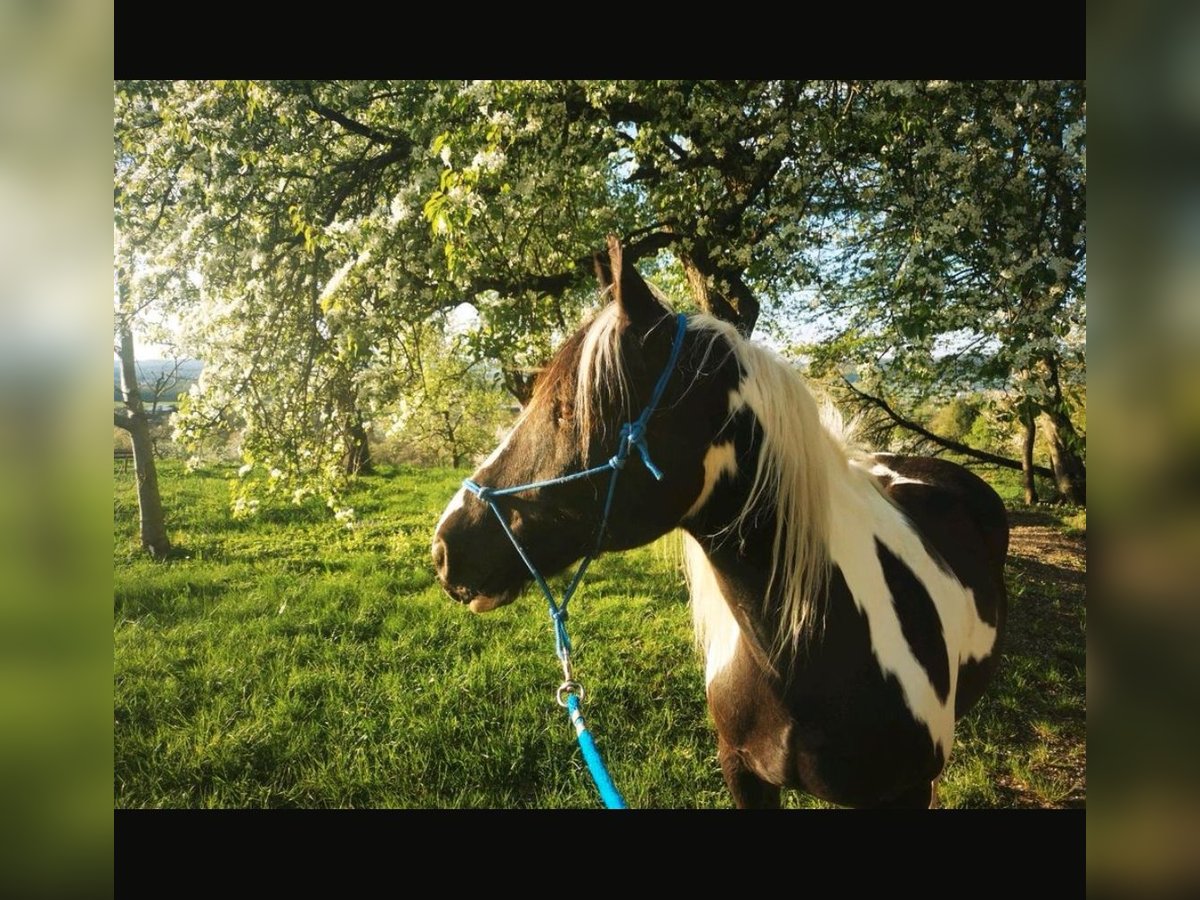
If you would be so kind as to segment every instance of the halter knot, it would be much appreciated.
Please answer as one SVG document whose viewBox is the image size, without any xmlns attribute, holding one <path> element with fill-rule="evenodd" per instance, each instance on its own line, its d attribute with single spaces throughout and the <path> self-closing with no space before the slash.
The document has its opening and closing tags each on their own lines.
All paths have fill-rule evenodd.
<svg viewBox="0 0 1200 900">
<path fill-rule="evenodd" d="M 464 487 L 475 495 L 482 501 L 486 503 L 490 503 L 494 500 L 495 492 L 493 488 L 480 485 L 471 479 L 465 479 L 463 483 Z"/>
<path fill-rule="evenodd" d="M 640 419 L 626 424 L 622 427 L 620 434 L 620 448 L 618 454 L 614 459 L 620 461 L 614 468 L 623 468 L 625 461 L 629 455 L 631 448 L 637 449 L 647 470 L 653 475 L 655 479 L 661 481 L 664 477 L 662 472 L 652 461 L 646 439 L 646 424 Z"/>
</svg>

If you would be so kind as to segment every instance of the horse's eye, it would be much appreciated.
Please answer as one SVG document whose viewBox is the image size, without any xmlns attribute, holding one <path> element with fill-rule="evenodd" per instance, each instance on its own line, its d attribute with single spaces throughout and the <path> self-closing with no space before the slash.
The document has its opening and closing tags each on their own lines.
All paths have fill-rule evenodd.
<svg viewBox="0 0 1200 900">
<path fill-rule="evenodd" d="M 554 405 L 554 414 L 556 423 L 563 424 L 570 422 L 574 416 L 574 406 L 571 401 L 562 399 L 556 399 Z"/>
</svg>

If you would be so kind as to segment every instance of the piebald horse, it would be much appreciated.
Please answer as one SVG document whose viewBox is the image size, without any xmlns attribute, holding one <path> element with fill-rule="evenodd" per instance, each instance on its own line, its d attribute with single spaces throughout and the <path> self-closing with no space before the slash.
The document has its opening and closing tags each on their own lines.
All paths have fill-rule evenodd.
<svg viewBox="0 0 1200 900">
<path fill-rule="evenodd" d="M 663 477 L 658 481 L 634 454 L 617 482 L 601 551 L 618 551 L 643 545 L 676 528 L 682 529 L 696 636 L 704 655 L 708 703 L 717 730 L 719 762 L 737 807 L 778 807 L 781 788 L 798 788 L 832 803 L 860 807 L 936 805 L 936 783 L 950 755 L 955 722 L 981 695 L 995 667 L 1007 607 L 1003 571 L 1008 545 L 1007 515 L 998 495 L 972 472 L 940 459 L 865 453 L 850 445 L 835 410 L 817 401 L 796 369 L 714 317 L 688 316 L 677 362 L 645 430 L 646 445 Z M 602 464 L 613 452 L 620 428 L 642 410 L 668 360 L 677 319 L 622 256 L 619 243 L 610 237 L 607 258 L 596 265 L 608 303 L 564 343 L 537 381 L 532 397 L 510 433 L 472 477 L 475 482 L 499 488 L 548 480 Z M 513 602 L 531 577 L 488 505 L 460 489 L 436 525 L 432 549 L 439 580 L 451 597 L 482 613 Z M 589 478 L 503 497 L 500 506 L 512 532 L 542 573 L 557 573 L 595 548 L 608 479 Z"/>
</svg>

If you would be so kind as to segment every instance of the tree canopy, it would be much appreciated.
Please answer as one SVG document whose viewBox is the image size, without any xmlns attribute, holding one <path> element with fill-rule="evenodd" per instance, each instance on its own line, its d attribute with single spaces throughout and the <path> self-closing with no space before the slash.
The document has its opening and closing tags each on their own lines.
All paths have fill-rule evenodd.
<svg viewBox="0 0 1200 900">
<path fill-rule="evenodd" d="M 679 298 L 753 333 L 764 311 L 783 333 L 803 323 L 821 324 L 830 339 L 805 348 L 816 373 L 857 366 L 866 387 L 906 414 L 924 399 L 972 385 L 993 384 L 1047 417 L 1064 488 L 1083 487 L 1082 438 L 1071 425 L 1072 386 L 1083 381 L 1085 106 L 1082 84 L 1054 82 L 523 81 L 519 82 L 120 82 L 116 94 L 115 141 L 117 268 L 126 273 L 125 318 L 167 309 L 179 321 L 182 350 L 205 362 L 204 374 L 176 416 L 181 438 L 197 443 L 218 423 L 238 422 L 246 464 L 239 495 L 243 508 L 262 495 L 336 497 L 348 474 L 368 465 L 366 423 L 431 406 L 411 361 L 414 335 L 466 302 L 477 318 L 454 345 L 466 371 L 507 373 L 535 368 L 595 297 L 590 258 L 610 231 L 622 237 L 628 258 L 687 295 Z"/>
</svg>

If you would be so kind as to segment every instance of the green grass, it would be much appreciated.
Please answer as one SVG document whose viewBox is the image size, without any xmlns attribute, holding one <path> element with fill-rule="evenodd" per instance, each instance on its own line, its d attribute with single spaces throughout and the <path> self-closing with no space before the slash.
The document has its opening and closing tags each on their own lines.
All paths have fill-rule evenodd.
<svg viewBox="0 0 1200 900">
<path fill-rule="evenodd" d="M 496 613 L 478 617 L 446 598 L 434 580 L 427 547 L 433 524 L 464 473 L 451 470 L 387 469 L 363 480 L 352 498 L 358 522 L 347 530 L 316 505 L 234 523 L 228 516 L 228 470 L 216 469 L 189 474 L 167 461 L 159 472 L 176 554 L 166 563 L 152 563 L 136 549 L 136 506 L 131 476 L 117 474 L 114 509 L 115 805 L 119 807 L 594 807 L 599 805 L 565 715 L 552 700 L 560 676 L 544 602 L 531 593 Z M 575 604 L 572 624 L 577 673 L 588 689 L 587 715 L 616 782 L 633 807 L 724 807 L 730 805 L 715 756 L 715 736 L 706 712 L 702 672 L 692 644 L 685 588 L 666 539 L 658 545 L 596 561 Z M 1013 583 L 1012 641 L 997 688 L 964 723 L 941 793 L 948 806 L 1070 805 L 1078 800 L 1060 769 L 1064 753 L 1083 767 L 1083 604 Z M 808 797 L 792 795 L 791 805 L 815 805 Z"/>
</svg>

